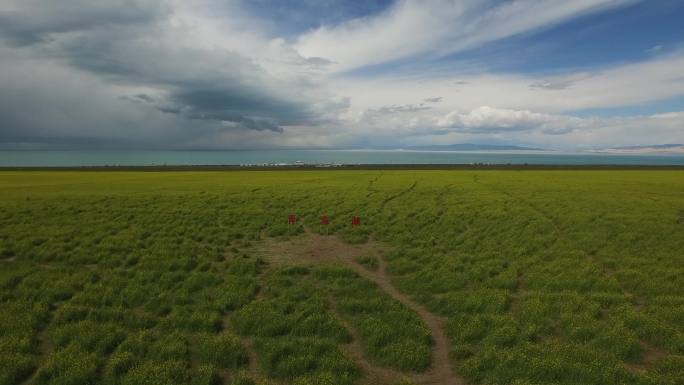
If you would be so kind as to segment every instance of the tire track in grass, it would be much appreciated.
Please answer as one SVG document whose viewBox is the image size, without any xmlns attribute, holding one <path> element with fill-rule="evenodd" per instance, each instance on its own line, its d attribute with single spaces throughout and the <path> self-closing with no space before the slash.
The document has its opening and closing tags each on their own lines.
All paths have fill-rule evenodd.
<svg viewBox="0 0 684 385">
<path fill-rule="evenodd" d="M 435 199 L 436 207 L 443 208 L 439 211 L 435 217 L 434 222 L 436 223 L 441 220 L 444 214 L 449 210 L 449 206 L 445 202 L 448 195 L 454 191 L 454 186 L 451 184 L 445 187 L 442 191 L 438 193 L 437 197 Z"/>
<path fill-rule="evenodd" d="M 409 193 L 414 190 L 418 183 L 417 181 L 414 181 L 413 184 L 406 189 L 399 192 L 395 194 L 390 196 L 383 200 L 380 206 L 379 211 L 380 212 L 384 211 L 385 206 L 392 201 L 405 195 Z"/>
<path fill-rule="evenodd" d="M 554 232 L 557 238 L 556 241 L 562 236 L 562 230 L 558 224 L 557 218 L 549 214 L 544 210 L 539 208 L 525 199 L 504 189 L 479 181 L 475 178 L 473 182 L 486 187 L 489 189 L 505 196 L 517 203 L 520 203 L 527 207 L 537 214 L 541 218 L 552 226 Z"/>
<path fill-rule="evenodd" d="M 374 185 L 383 175 L 382 171 L 381 173 L 374 178 L 370 180 L 368 184 L 366 190 L 369 192 L 366 194 L 366 198 L 368 198 L 375 193 L 381 191 L 379 190 L 374 189 Z"/>
<path fill-rule="evenodd" d="M 640 337 L 639 338 L 639 344 L 643 352 L 641 359 L 637 362 L 625 362 L 624 367 L 634 374 L 642 375 L 649 371 L 656 362 L 669 354 L 665 350 Z M 643 298 L 635 295 L 630 291 L 626 289 L 623 283 L 616 277 L 617 271 L 614 269 L 605 267 L 597 260 L 593 254 L 587 253 L 587 259 L 599 267 L 607 278 L 615 279 L 620 289 L 624 295 L 634 307 L 637 312 L 646 312 L 647 304 Z"/>
<path fill-rule="evenodd" d="M 644 352 L 642 358 L 636 363 L 631 363 L 625 362 L 624 365 L 629 371 L 635 374 L 644 374 L 660 359 L 668 354 L 662 349 L 639 337 L 639 343 Z M 628 290 L 624 286 L 616 276 L 616 270 L 607 268 L 595 258 L 592 252 L 584 250 L 585 258 L 587 262 L 600 268 L 605 277 L 615 279 L 623 294 L 638 312 L 644 312 L 647 306 L 645 301 Z M 562 231 L 555 217 L 525 200 L 503 189 L 479 181 L 474 178 L 474 182 L 487 187 L 514 200 L 523 204 L 529 208 L 553 226 L 553 231 L 556 236 L 554 242 L 558 242 L 563 236 Z M 517 292 L 513 297 L 511 308 L 512 312 L 516 313 L 519 309 L 520 305 L 520 297 Z"/>
<path fill-rule="evenodd" d="M 50 337 L 50 327 L 55 319 L 55 315 L 61 307 L 70 302 L 78 294 L 86 291 L 94 283 L 87 283 L 82 287 L 75 291 L 67 299 L 58 299 L 48 304 L 48 312 L 44 321 L 40 328 L 35 331 L 35 339 L 37 343 L 35 354 L 36 356 L 36 363 L 31 373 L 18 383 L 24 385 L 34 384 L 40 371 L 44 366 L 51 355 L 55 353 L 55 347 Z M 41 268 L 46 269 L 54 269 L 55 267 L 48 263 L 43 263 L 36 265 Z M 96 377 L 101 381 L 101 375 L 102 365 L 98 365 Z M 108 355 L 104 361 L 108 360 Z"/>
<path fill-rule="evenodd" d="M 524 199 L 503 189 L 475 180 L 473 181 L 494 191 L 504 195 L 514 200 L 514 201 L 522 204 L 529 208 L 540 217 L 552 225 L 554 234 L 555 235 L 554 244 L 564 238 L 562 230 L 558 224 L 557 218 L 547 213 L 543 210 L 538 208 Z M 585 258 L 587 262 L 600 268 L 606 277 L 611 278 L 615 275 L 615 271 L 610 269 L 606 269 L 603 264 L 596 260 L 595 256 L 592 251 L 582 250 L 585 255 Z M 643 310 L 645 306 L 643 301 L 637 298 L 631 293 L 627 291 L 617 278 L 615 278 L 623 293 L 634 305 L 639 310 Z"/>
<path fill-rule="evenodd" d="M 527 295 L 528 289 L 527 285 L 527 281 L 522 273 L 518 271 L 517 278 L 517 282 L 515 290 L 511 295 L 511 299 L 509 307 L 510 312 L 515 316 L 518 316 L 522 307 L 522 303 Z"/>
<path fill-rule="evenodd" d="M 263 378 L 259 372 L 258 358 L 254 346 L 254 338 L 247 338 L 243 340 L 243 345 L 246 351 L 248 356 L 248 360 L 249 360 L 247 369 L 250 374 L 255 378 Z"/>
<path fill-rule="evenodd" d="M 259 372 L 258 356 L 255 350 L 254 343 L 254 338 L 239 336 L 242 346 L 247 354 L 248 360 L 246 371 L 254 378 L 261 380 L 265 379 Z M 228 311 L 223 316 L 221 322 L 221 332 L 232 332 L 230 322 L 232 311 Z M 262 282 L 268 275 L 270 273 L 269 266 L 267 266 L 254 277 L 257 282 Z M 231 377 L 236 373 L 230 373 L 226 370 L 221 370 L 220 375 L 221 379 L 224 384 L 229 384 Z M 258 289 L 249 303 L 263 299 L 263 289 L 260 285 Z M 265 234 L 260 234 L 261 238 L 265 237 Z"/>
</svg>

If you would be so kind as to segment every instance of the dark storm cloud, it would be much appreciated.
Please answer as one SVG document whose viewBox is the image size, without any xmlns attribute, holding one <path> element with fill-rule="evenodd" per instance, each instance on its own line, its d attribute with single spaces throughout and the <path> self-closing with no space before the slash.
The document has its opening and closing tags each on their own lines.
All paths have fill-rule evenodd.
<svg viewBox="0 0 684 385">
<path fill-rule="evenodd" d="M 48 62 L 0 55 L 0 143 L 0 147 L 7 148 L 19 147 L 58 148 L 153 147 L 169 147 L 192 139 L 192 133 L 184 127 L 178 119 L 170 119 L 139 101 L 134 103 L 122 98 L 101 79 Z M 194 125 L 195 134 L 212 133 L 212 128 L 204 125 Z"/>
<path fill-rule="evenodd" d="M 67 42 L 61 46 L 72 66 L 107 78 L 118 83 L 144 85 L 163 89 L 166 96 L 155 98 L 156 107 L 161 111 L 173 113 L 195 120 L 242 123 L 241 127 L 258 130 L 267 130 L 282 132 L 282 125 L 291 125 L 313 123 L 317 118 L 318 112 L 312 109 L 310 100 L 300 95 L 307 93 L 305 88 L 317 85 L 289 83 L 272 77 L 254 61 L 231 51 L 208 51 L 189 46 L 170 46 L 159 43 L 169 39 L 155 28 L 141 26 L 136 29 L 127 28 L 119 30 L 108 29 L 87 34 Z M 317 58 L 303 59 L 318 66 L 328 64 Z M 138 39 L 143 34 L 146 39 Z"/>
<path fill-rule="evenodd" d="M 335 63 L 335 62 L 329 60 L 324 58 L 318 57 L 310 57 L 306 58 L 302 58 L 303 64 L 309 68 L 315 70 L 322 70 L 326 68 Z"/>
<path fill-rule="evenodd" d="M 267 102 L 257 99 L 250 100 L 242 95 L 236 95 L 225 90 L 203 90 L 197 89 L 189 91 L 187 89 L 176 93 L 163 104 L 157 104 L 156 108 L 160 111 L 167 114 L 179 115 L 191 120 L 201 120 L 236 123 L 232 127 L 256 130 L 267 130 L 282 133 L 283 129 L 280 124 L 286 114 L 289 106 L 285 103 L 278 105 L 272 101 Z M 264 116 L 272 113 L 280 109 L 284 113 L 276 115 L 281 117 L 281 121 Z M 150 103 L 158 103 L 148 96 L 143 99 L 138 96 L 128 100 L 141 100 Z M 293 121 L 299 118 L 295 115 Z"/>
<path fill-rule="evenodd" d="M 147 102 L 154 102 L 155 99 L 152 97 L 148 95 L 144 94 L 139 94 L 135 96 L 138 99 Z"/>
<path fill-rule="evenodd" d="M 237 123 L 232 127 L 256 130 L 267 130 L 275 132 L 283 132 L 283 125 L 294 125 L 304 122 L 314 121 L 317 117 L 314 111 L 295 101 L 275 99 L 261 93 L 230 87 L 203 88 L 203 84 L 177 86 L 167 97 L 157 98 L 144 94 L 125 97 L 122 99 L 141 103 L 150 104 L 163 113 L 177 115 L 192 120 L 200 120 Z"/>
<path fill-rule="evenodd" d="M 431 97 L 433 98 L 428 98 L 424 99 L 425 102 L 430 103 L 437 103 L 442 101 L 443 97 Z"/>
<path fill-rule="evenodd" d="M 348 107 L 349 103 L 327 100 L 316 91 L 318 84 L 301 74 L 295 79 L 273 77 L 254 60 L 227 49 L 212 49 L 187 37 L 188 30 L 172 25 L 168 19 L 171 10 L 160 0 L 102 1 L 69 0 L 50 2 L 29 0 L 20 2 L 7 10 L 0 5 L 0 60 L 4 69 L 13 68 L 19 75 L 7 73 L 0 77 L 0 143 L 18 142 L 53 143 L 68 141 L 77 146 L 100 141 L 108 143 L 137 143 L 141 145 L 183 146 L 195 139 L 210 138 L 226 131 L 252 130 L 281 133 L 287 125 L 315 125 L 325 121 L 326 115 Z M 299 57 L 300 61 L 313 70 L 331 64 L 325 59 Z M 36 71 L 46 76 L 31 78 Z"/>
<path fill-rule="evenodd" d="M 295 101 L 281 100 L 267 97 L 259 93 L 246 94 L 237 92 L 233 89 L 229 88 L 206 89 L 189 87 L 173 93 L 172 99 L 184 108 L 192 110 L 196 118 L 204 116 L 208 119 L 224 120 L 231 121 L 231 117 L 238 115 L 258 116 L 273 115 L 286 124 L 296 124 L 311 118 L 304 107 Z"/>
<path fill-rule="evenodd" d="M 392 114 L 399 113 L 409 113 L 429 110 L 433 107 L 426 106 L 422 103 L 418 105 L 413 104 L 384 106 L 376 109 L 370 109 L 366 112 L 368 112 L 380 115 Z"/>
<path fill-rule="evenodd" d="M 248 129 L 259 130 L 268 130 L 282 133 L 283 131 L 282 127 L 278 126 L 278 122 L 267 118 L 261 118 L 243 117 L 238 123 L 243 127 Z"/>
<path fill-rule="evenodd" d="M 170 10 L 164 3 L 156 0 L 130 0 L 125 2 L 104 0 L 93 1 L 87 0 L 68 0 L 52 1 L 22 0 L 17 8 L 13 7 L 6 10 L 0 9 L 0 36 L 12 44 L 19 45 L 28 45 L 47 42 L 51 40 L 51 35 L 66 32 L 90 29 L 96 27 L 121 24 L 126 25 L 146 23 L 166 15 Z"/>
</svg>

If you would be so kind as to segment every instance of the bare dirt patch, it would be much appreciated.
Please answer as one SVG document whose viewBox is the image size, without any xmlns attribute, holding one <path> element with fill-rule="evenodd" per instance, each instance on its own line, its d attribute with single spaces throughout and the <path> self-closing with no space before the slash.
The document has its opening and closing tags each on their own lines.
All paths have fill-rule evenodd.
<svg viewBox="0 0 684 385">
<path fill-rule="evenodd" d="M 528 291 L 527 282 L 522 274 L 523 273 L 518 273 L 516 291 L 511 295 L 510 310 L 514 315 L 518 315 L 520 312 L 522 302 Z"/>
<path fill-rule="evenodd" d="M 636 374 L 642 374 L 648 371 L 656 362 L 668 354 L 665 351 L 648 343 L 644 341 L 640 341 L 640 346 L 644 349 L 644 353 L 640 362 L 636 363 L 632 363 L 626 364 L 627 369 Z"/>
<path fill-rule="evenodd" d="M 642 298 L 637 296 L 633 293 L 626 289 L 622 282 L 621 283 L 618 274 L 617 276 L 618 271 L 614 268 L 610 267 L 602 267 L 603 273 L 607 278 L 614 279 L 617 284 L 625 297 L 632 303 L 637 310 L 641 311 L 645 311 L 647 307 L 646 301 Z M 587 258 L 590 262 L 601 266 L 592 253 L 587 254 Z"/>
<path fill-rule="evenodd" d="M 257 356 L 254 347 L 254 343 L 253 339 L 245 339 L 244 344 L 245 348 L 248 354 L 249 360 L 248 369 L 250 374 L 254 377 L 259 378 Z"/>
<path fill-rule="evenodd" d="M 294 237 L 288 240 L 265 239 L 257 246 L 257 250 L 269 258 L 271 262 L 276 264 L 307 263 L 328 263 L 333 262 L 343 264 L 355 270 L 360 276 L 377 284 L 379 288 L 417 313 L 430 330 L 433 338 L 432 355 L 432 365 L 426 372 L 419 374 L 407 375 L 420 384 L 434 384 L 457 385 L 464 384 L 464 380 L 453 371 L 449 357 L 449 343 L 444 330 L 444 320 L 430 312 L 426 308 L 395 288 L 386 270 L 386 263 L 383 257 L 386 247 L 372 238 L 364 244 L 347 244 L 335 236 L 321 235 L 307 231 L 304 235 Z M 367 380 L 373 380 L 372 376 L 382 379 L 392 379 L 398 376 L 399 372 L 376 367 L 367 361 L 363 356 L 360 346 L 351 344 L 349 348 L 349 354 L 357 361 L 367 374 Z M 372 271 L 367 269 L 356 261 L 356 256 L 371 255 L 376 257 L 378 261 L 378 268 Z M 358 340 L 353 329 L 345 325 L 351 332 L 354 339 Z"/>
<path fill-rule="evenodd" d="M 268 257 L 270 262 L 274 264 L 311 263 L 335 262 L 354 265 L 351 267 L 362 267 L 353 260 L 360 255 L 377 255 L 382 252 L 383 247 L 372 239 L 362 244 L 350 244 L 346 243 L 335 236 L 322 235 L 307 231 L 304 235 L 296 236 L 285 240 L 276 238 L 266 238 L 256 245 L 257 251 Z"/>
</svg>

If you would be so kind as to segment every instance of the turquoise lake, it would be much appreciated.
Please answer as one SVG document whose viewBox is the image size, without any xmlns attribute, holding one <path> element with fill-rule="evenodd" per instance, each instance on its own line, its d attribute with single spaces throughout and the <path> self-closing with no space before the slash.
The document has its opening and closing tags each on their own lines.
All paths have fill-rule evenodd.
<svg viewBox="0 0 684 385">
<path fill-rule="evenodd" d="M 198 151 L 109 151 L 0 151 L 0 167 L 60 167 L 93 166 L 212 165 L 250 165 L 273 164 L 293 164 L 298 161 L 308 164 L 469 164 L 477 163 L 494 164 L 601 165 L 684 165 L 684 155 L 639 155 L 538 152 L 479 152 L 465 151 L 457 152 L 435 151 L 371 150 L 260 150 Z"/>
</svg>

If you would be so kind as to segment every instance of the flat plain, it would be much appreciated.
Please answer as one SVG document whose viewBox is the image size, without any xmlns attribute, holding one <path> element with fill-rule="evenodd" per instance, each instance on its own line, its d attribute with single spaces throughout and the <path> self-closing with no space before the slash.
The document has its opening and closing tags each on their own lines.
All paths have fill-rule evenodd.
<svg viewBox="0 0 684 385">
<path fill-rule="evenodd" d="M 195 171 L 164 172 L 100 171 L 2 171 L 0 180 L 0 385 L 17 384 L 151 384 L 299 384 L 541 384 L 684 384 L 684 171 L 675 170 L 477 170 Z M 290 213 L 299 216 L 296 225 L 287 225 Z M 330 216 L 330 226 L 319 224 L 322 215 Z M 350 226 L 353 215 L 361 218 L 361 226 Z"/>
</svg>

